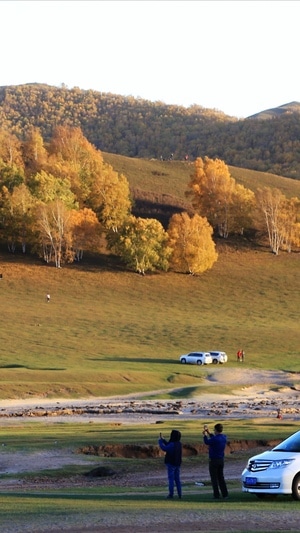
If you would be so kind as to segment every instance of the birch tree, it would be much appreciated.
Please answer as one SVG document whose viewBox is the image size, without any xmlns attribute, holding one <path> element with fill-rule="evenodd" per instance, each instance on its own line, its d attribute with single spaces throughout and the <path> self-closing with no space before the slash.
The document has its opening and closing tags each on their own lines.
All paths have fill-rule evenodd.
<svg viewBox="0 0 300 533">
<path fill-rule="evenodd" d="M 203 159 L 198 157 L 195 163 L 195 170 L 186 192 L 186 196 L 192 199 L 192 206 L 200 216 L 205 216 L 208 221 L 221 237 L 227 238 L 230 232 L 243 232 L 244 228 L 251 223 L 251 217 L 249 218 L 254 200 L 254 195 L 242 186 L 237 184 L 231 176 L 228 168 L 224 161 L 217 159 L 213 160 L 207 157 Z"/>
<path fill-rule="evenodd" d="M 80 128 L 60 127 L 56 128 L 50 147 L 51 156 L 49 159 L 52 173 L 63 178 L 70 180 L 72 192 L 76 195 L 80 208 L 85 207 L 91 208 L 97 215 L 101 223 L 109 230 L 117 231 L 117 229 L 128 216 L 131 210 L 131 204 L 129 184 L 125 176 L 114 171 L 112 167 L 104 162 L 101 152 L 94 147 L 84 136 Z"/>
<path fill-rule="evenodd" d="M 23 168 L 23 160 L 21 150 L 21 143 L 16 136 L 4 129 L 0 129 L 0 157 L 4 163 L 6 163 L 11 166 L 15 165 L 18 167 Z"/>
<path fill-rule="evenodd" d="M 148 271 L 153 271 L 157 269 L 168 270 L 168 259 L 171 251 L 167 245 L 168 236 L 160 222 L 154 219 L 135 218 L 132 214 L 123 225 L 119 228 L 118 232 L 110 233 L 108 237 L 108 242 L 109 246 L 115 253 L 121 257 L 127 266 L 140 274 L 144 275 Z"/>
<path fill-rule="evenodd" d="M 91 189 L 90 195 L 91 199 L 90 203 L 95 211 L 97 212 L 99 219 L 106 229 L 110 231 L 117 232 L 129 215 L 131 211 L 131 204 L 129 184 L 127 179 L 124 175 L 116 173 L 111 166 L 107 165 L 103 170 L 102 175 L 97 177 Z"/>
<path fill-rule="evenodd" d="M 28 133 L 22 147 L 23 160 L 25 164 L 26 170 L 26 174 L 34 174 L 38 172 L 42 169 L 46 169 L 48 158 L 48 154 L 46 149 L 44 145 L 44 141 L 39 129 L 32 127 Z"/>
<path fill-rule="evenodd" d="M 43 203 L 40 204 L 37 210 L 37 228 L 39 232 L 44 258 L 46 262 L 50 262 L 53 255 L 56 268 L 61 268 L 63 262 L 70 260 L 73 260 L 72 243 L 72 239 L 71 210 L 59 199 L 57 199 L 47 204 Z"/>
<path fill-rule="evenodd" d="M 283 204 L 281 213 L 280 218 L 281 219 L 280 224 L 282 229 L 283 239 L 282 246 L 285 251 L 292 252 L 292 246 L 299 247 L 299 232 L 300 210 L 300 201 L 296 196 L 290 199 L 286 199 Z"/>
<path fill-rule="evenodd" d="M 272 253 L 278 255 L 280 247 L 282 246 L 284 239 L 284 235 L 282 229 L 281 213 L 286 200 L 286 198 L 281 192 L 281 191 L 275 188 L 264 187 L 257 189 L 256 196 L 258 206 L 264 218 L 265 224 L 267 231 L 269 243 Z"/>
<path fill-rule="evenodd" d="M 192 274 L 200 274 L 211 268 L 217 260 L 218 256 L 216 251 L 215 244 L 212 238 L 213 229 L 205 217 L 201 217 L 196 214 L 191 219 L 187 213 L 172 215 L 168 229 L 168 233 L 169 237 L 168 244 L 172 251 L 170 259 L 170 266 L 176 271 Z"/>
<path fill-rule="evenodd" d="M 74 252 L 74 257 L 76 261 L 82 261 L 84 250 L 97 250 L 100 246 L 101 226 L 95 213 L 91 209 L 85 208 L 77 211 L 72 209 L 71 213 L 72 237 L 72 245 Z"/>
<path fill-rule="evenodd" d="M 264 222 L 267 232 L 269 243 L 272 253 L 278 255 L 280 249 L 284 249 L 290 252 L 293 245 L 298 246 L 299 242 L 298 231 L 299 233 L 300 200 L 296 198 L 287 199 L 281 191 L 275 188 L 264 187 L 257 190 L 256 195 L 258 208 L 263 217 Z"/>
<path fill-rule="evenodd" d="M 14 253 L 18 244 L 20 244 L 23 253 L 25 253 L 28 240 L 32 240 L 33 216 L 33 211 L 35 200 L 24 183 L 14 188 L 12 192 L 11 192 L 4 186 L 0 195 L 1 201 L 1 208 L 0 208 L 2 223 L 1 223 L 9 251 Z"/>
</svg>

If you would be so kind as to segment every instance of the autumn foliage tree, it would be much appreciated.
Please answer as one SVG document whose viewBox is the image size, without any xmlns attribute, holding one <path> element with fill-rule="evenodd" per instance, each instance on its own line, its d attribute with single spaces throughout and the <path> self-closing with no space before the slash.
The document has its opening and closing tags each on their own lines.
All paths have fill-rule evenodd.
<svg viewBox="0 0 300 533">
<path fill-rule="evenodd" d="M 27 243 L 31 241 L 33 237 L 32 233 L 33 229 L 34 211 L 35 200 L 24 183 L 15 186 L 11 193 L 4 185 L 0 194 L 0 211 L 2 223 L 2 229 L 9 251 L 14 253 L 17 245 L 21 245 L 23 253 L 25 253 Z"/>
<path fill-rule="evenodd" d="M 59 126 L 55 130 L 50 146 L 50 154 L 49 161 L 50 171 L 63 179 L 69 179 L 72 191 L 76 196 L 80 207 L 87 207 L 96 212 L 100 222 L 108 229 L 116 230 L 130 212 L 131 206 L 129 183 L 125 176 L 114 171 L 112 167 L 105 163 L 101 154 L 84 136 L 80 128 L 74 128 Z"/>
<path fill-rule="evenodd" d="M 31 127 L 27 134 L 25 139 L 22 145 L 22 149 L 23 163 L 24 161 L 26 175 L 30 175 L 38 172 L 46 167 L 48 158 L 48 154 L 46 149 L 44 145 L 44 141 L 39 129 L 37 128 Z"/>
<path fill-rule="evenodd" d="M 5 129 L 1 129 L 0 132 L 0 157 L 4 163 L 6 163 L 11 166 L 14 166 L 22 168 L 24 166 L 21 148 L 21 143 L 19 139 L 14 135 Z"/>
<path fill-rule="evenodd" d="M 300 202 L 298 198 L 287 199 L 286 197 L 279 189 L 267 187 L 263 187 L 258 189 L 256 193 L 257 205 L 263 218 L 266 229 L 271 250 L 277 256 L 281 248 L 291 252 L 292 245 L 299 246 L 299 228 L 300 206 Z"/>
<path fill-rule="evenodd" d="M 168 244 L 172 251 L 170 259 L 170 266 L 176 271 L 192 274 L 200 274 L 211 268 L 216 261 L 218 257 L 216 250 L 215 244 L 212 238 L 213 229 L 205 217 L 201 217 L 197 214 L 191 217 L 186 213 L 172 215 L 168 229 L 168 235 L 169 237 Z"/>
<path fill-rule="evenodd" d="M 71 213 L 72 241 L 72 247 L 74 252 L 74 256 L 77 261 L 82 261 L 84 250 L 95 251 L 100 248 L 100 240 L 102 227 L 95 213 L 90 209 L 84 208 L 80 210 L 72 210 Z"/>
<path fill-rule="evenodd" d="M 97 214 L 99 219 L 105 228 L 109 231 L 117 232 L 119 227 L 121 226 L 128 217 L 131 212 L 132 203 L 131 205 L 129 184 L 127 178 L 122 174 L 116 173 L 110 165 L 106 165 L 101 175 L 94 182 L 91 188 L 90 197 L 91 199 L 90 204 Z"/>
<path fill-rule="evenodd" d="M 241 233 L 251 224 L 251 211 L 254 205 L 254 194 L 240 185 L 236 184 L 235 180 L 231 177 L 228 167 L 224 161 L 218 159 L 214 160 L 207 157 L 203 158 L 198 158 L 195 162 L 195 170 L 186 192 L 186 196 L 192 199 L 192 203 L 193 207 L 201 216 L 205 216 L 214 229 L 218 232 L 219 236 L 227 238 L 230 233 L 238 232 Z"/>
<path fill-rule="evenodd" d="M 144 275 L 148 271 L 153 271 L 157 269 L 168 270 L 168 259 L 171 251 L 167 245 L 168 236 L 160 222 L 154 219 L 144 219 L 130 215 L 127 220 L 117 232 L 111 232 L 109 236 L 109 246 L 117 255 L 121 256 L 127 266 L 140 274 Z"/>
</svg>

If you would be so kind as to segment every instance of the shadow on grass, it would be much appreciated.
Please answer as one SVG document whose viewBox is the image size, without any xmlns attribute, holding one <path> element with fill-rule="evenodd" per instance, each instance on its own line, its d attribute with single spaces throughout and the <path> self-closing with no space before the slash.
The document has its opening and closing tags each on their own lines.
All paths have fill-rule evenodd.
<svg viewBox="0 0 300 533">
<path fill-rule="evenodd" d="M 16 369 L 20 368 L 29 370 L 46 371 L 62 371 L 66 370 L 66 368 L 52 367 L 54 368 L 36 367 L 32 367 L 24 365 L 16 364 L 8 364 L 6 365 L 0 365 L 0 368 L 5 369 Z"/>
</svg>

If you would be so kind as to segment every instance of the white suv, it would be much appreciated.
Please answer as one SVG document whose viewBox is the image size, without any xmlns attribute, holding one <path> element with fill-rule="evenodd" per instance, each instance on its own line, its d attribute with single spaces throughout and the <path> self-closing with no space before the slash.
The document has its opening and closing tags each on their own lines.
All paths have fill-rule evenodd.
<svg viewBox="0 0 300 533">
<path fill-rule="evenodd" d="M 209 352 L 191 352 L 180 357 L 180 362 L 183 364 L 187 363 L 201 365 L 211 364 L 212 362 L 212 358 Z"/>
<path fill-rule="evenodd" d="M 218 363 L 222 364 L 227 362 L 228 361 L 228 357 L 226 353 L 221 351 L 211 351 L 209 352 L 212 357 L 212 360 L 213 364 L 218 364 Z"/>
<path fill-rule="evenodd" d="M 290 494 L 296 500 L 300 500 L 300 431 L 298 431 L 271 450 L 252 457 L 248 461 L 247 466 L 242 473 L 242 491 L 256 494 L 259 498 L 267 497 L 267 495 Z"/>
</svg>

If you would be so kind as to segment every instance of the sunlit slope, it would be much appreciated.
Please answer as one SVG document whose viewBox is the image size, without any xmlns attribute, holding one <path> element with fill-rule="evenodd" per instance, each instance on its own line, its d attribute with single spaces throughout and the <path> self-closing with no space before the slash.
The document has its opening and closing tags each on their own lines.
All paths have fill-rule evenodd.
<svg viewBox="0 0 300 533">
<path fill-rule="evenodd" d="M 245 350 L 247 370 L 258 368 L 300 371 L 299 287 L 300 255 L 283 253 L 276 257 L 267 250 L 262 249 L 239 252 L 222 244 L 218 261 L 212 270 L 199 277 L 169 273 L 142 276 L 120 270 L 111 272 L 104 264 L 83 263 L 59 269 L 32 262 L 22 257 L 1 256 L 0 268 L 4 278 L 0 280 L 1 352 L 1 369 L 0 398 L 32 394 L 63 396 L 110 395 L 160 389 L 199 386 L 203 385 L 203 376 L 211 369 L 179 365 L 179 355 L 191 350 L 221 349 L 227 351 L 234 373 L 236 350 L 241 347 Z M 51 303 L 46 303 L 46 292 L 51 293 Z"/>
</svg>

